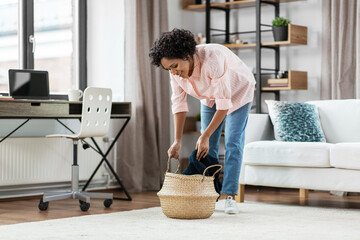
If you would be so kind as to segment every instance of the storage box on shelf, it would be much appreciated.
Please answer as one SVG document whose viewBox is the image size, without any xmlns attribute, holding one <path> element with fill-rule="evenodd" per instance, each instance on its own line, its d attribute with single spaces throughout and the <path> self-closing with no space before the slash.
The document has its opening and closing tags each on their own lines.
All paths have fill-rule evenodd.
<svg viewBox="0 0 360 240">
<path fill-rule="evenodd" d="M 276 79 L 268 79 L 267 84 L 268 82 L 268 87 L 262 87 L 262 91 L 286 90 L 303 90 L 307 89 L 307 72 L 299 71 L 289 71 L 289 76 L 288 78 Z"/>
</svg>

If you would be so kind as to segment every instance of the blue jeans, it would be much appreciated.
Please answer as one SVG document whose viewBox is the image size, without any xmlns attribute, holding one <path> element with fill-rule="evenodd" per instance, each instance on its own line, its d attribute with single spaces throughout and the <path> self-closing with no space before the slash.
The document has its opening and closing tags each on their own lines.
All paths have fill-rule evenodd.
<svg viewBox="0 0 360 240">
<path fill-rule="evenodd" d="M 209 155 L 214 158 L 218 158 L 218 154 L 219 144 L 224 122 L 225 122 L 225 147 L 226 151 L 225 156 L 225 162 L 223 182 L 221 192 L 222 194 L 237 195 L 238 193 L 239 178 L 242 161 L 245 139 L 245 129 L 247 124 L 248 116 L 251 107 L 251 103 L 248 103 L 225 117 L 224 121 L 220 125 L 211 136 L 209 140 Z M 216 111 L 216 104 L 211 108 L 202 104 L 201 105 L 201 132 L 203 133 L 210 123 Z"/>
</svg>

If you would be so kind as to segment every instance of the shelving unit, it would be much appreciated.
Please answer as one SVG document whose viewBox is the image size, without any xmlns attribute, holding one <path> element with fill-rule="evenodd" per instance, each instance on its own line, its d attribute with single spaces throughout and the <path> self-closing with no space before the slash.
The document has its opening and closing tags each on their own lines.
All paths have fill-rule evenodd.
<svg viewBox="0 0 360 240">
<path fill-rule="evenodd" d="M 263 86 L 262 85 L 261 77 L 265 75 L 264 71 L 271 72 L 276 76 L 277 76 L 280 70 L 280 47 L 299 45 L 307 45 L 307 27 L 289 24 L 288 27 L 288 40 L 279 42 L 261 42 L 261 33 L 272 31 L 268 29 L 264 31 L 263 27 L 271 28 L 271 25 L 261 23 L 261 6 L 270 5 L 274 7 L 274 13 L 275 17 L 279 16 L 280 8 L 280 3 L 289 2 L 294 2 L 300 0 L 268 0 L 264 1 L 260 0 L 247 0 L 231 1 L 227 0 L 222 3 L 210 3 L 210 0 L 206 0 L 206 4 L 201 4 L 195 5 L 193 0 L 183 0 L 183 10 L 200 11 L 205 11 L 206 23 L 206 35 L 207 43 L 211 43 L 211 31 L 219 31 L 224 33 L 222 34 L 216 34 L 217 36 L 222 35 L 225 37 L 224 42 L 230 42 L 230 35 L 239 35 L 252 33 L 256 35 L 256 42 L 247 44 L 225 44 L 223 45 L 231 49 L 243 49 L 256 48 L 256 70 L 255 77 L 257 82 L 255 91 L 256 101 L 256 112 L 261 114 L 261 92 L 274 92 L 276 100 L 280 100 L 280 91 L 285 90 L 303 90 L 307 89 L 307 73 L 298 71 L 289 71 L 288 86 L 275 87 Z M 230 10 L 235 9 L 246 8 L 249 7 L 256 7 L 256 30 L 244 32 L 230 32 Z M 211 10 L 219 10 L 225 12 L 225 30 L 213 29 L 211 27 L 211 19 L 210 21 Z M 270 69 L 262 68 L 261 63 L 261 53 L 262 49 L 269 49 L 274 51 L 274 69 Z"/>
</svg>

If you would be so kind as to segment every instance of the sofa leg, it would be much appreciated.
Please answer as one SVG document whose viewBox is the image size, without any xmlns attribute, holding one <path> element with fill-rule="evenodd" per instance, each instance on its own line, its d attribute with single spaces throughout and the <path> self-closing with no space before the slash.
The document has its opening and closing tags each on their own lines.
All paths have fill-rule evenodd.
<svg viewBox="0 0 360 240">
<path fill-rule="evenodd" d="M 309 190 L 308 189 L 304 189 L 300 188 L 299 191 L 299 195 L 300 199 L 307 199 L 308 198 L 308 194 Z"/>
<path fill-rule="evenodd" d="M 243 184 L 239 184 L 239 188 L 238 195 L 235 196 L 236 203 L 237 202 L 244 202 L 245 189 L 245 185 Z"/>
</svg>

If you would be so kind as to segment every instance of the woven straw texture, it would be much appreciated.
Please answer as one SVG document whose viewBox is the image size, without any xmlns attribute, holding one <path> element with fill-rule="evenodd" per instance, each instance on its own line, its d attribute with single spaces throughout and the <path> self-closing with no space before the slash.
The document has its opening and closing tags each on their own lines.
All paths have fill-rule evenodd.
<svg viewBox="0 0 360 240">
<path fill-rule="evenodd" d="M 172 218 L 189 219 L 198 219 L 210 217 L 214 212 L 216 200 L 219 196 L 214 187 L 214 176 L 210 177 L 204 176 L 206 169 L 203 175 L 185 175 L 166 172 L 164 183 L 162 188 L 158 193 L 163 213 L 168 217 Z M 213 165 L 217 166 L 221 167 L 221 165 Z"/>
</svg>

